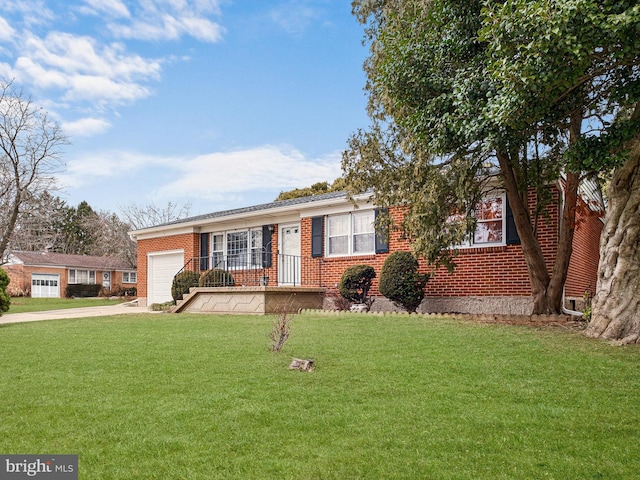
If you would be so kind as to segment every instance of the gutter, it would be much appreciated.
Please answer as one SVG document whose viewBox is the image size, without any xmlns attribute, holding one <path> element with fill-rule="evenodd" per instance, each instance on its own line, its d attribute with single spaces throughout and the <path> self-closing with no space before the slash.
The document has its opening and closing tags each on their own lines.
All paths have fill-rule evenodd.
<svg viewBox="0 0 640 480">
<path fill-rule="evenodd" d="M 578 317 L 582 318 L 583 314 L 582 312 L 572 310 L 565 308 L 565 288 L 563 284 L 562 303 L 561 310 L 564 314 Z M 560 187 L 561 195 L 561 213 L 564 209 L 565 201 L 565 196 L 564 187 L 561 182 L 558 182 Z M 563 216 L 559 215 L 560 222 L 564 221 L 563 220 Z"/>
</svg>

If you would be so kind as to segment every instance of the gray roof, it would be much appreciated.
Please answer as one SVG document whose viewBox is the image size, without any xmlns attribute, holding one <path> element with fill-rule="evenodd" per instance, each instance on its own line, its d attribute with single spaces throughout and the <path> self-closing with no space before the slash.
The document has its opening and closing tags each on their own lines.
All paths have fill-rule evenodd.
<svg viewBox="0 0 640 480">
<path fill-rule="evenodd" d="M 52 252 L 34 252 L 12 251 L 11 255 L 22 261 L 25 265 L 52 266 L 68 268 L 82 268 L 105 271 L 126 270 L 136 270 L 125 261 L 119 258 L 103 256 L 75 255 Z"/>
<path fill-rule="evenodd" d="M 172 221 L 154 226 L 155 227 L 174 225 L 191 222 L 213 219 L 228 216 L 246 213 L 261 211 L 277 208 L 291 206 L 307 204 L 320 201 L 341 198 L 346 198 L 346 192 L 342 191 L 336 191 L 322 194 L 279 201 L 234 209 L 215 212 Z"/>
</svg>

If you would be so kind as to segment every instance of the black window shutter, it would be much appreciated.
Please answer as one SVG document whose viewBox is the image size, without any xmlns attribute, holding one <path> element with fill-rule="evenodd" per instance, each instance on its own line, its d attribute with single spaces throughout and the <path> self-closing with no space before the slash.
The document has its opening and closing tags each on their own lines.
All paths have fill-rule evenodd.
<svg viewBox="0 0 640 480">
<path fill-rule="evenodd" d="M 209 233 L 201 233 L 200 238 L 200 271 L 208 270 L 209 266 Z"/>
<path fill-rule="evenodd" d="M 516 227 L 512 210 L 508 199 L 505 194 L 506 206 L 506 245 L 513 245 L 521 243 Z"/>
<path fill-rule="evenodd" d="M 388 239 L 386 235 L 377 231 L 376 230 L 375 237 L 375 254 L 384 253 L 389 253 L 389 244 Z M 388 212 L 388 209 L 384 209 L 380 210 L 376 209 L 375 212 L 375 218 L 378 218 L 379 214 Z"/>
<path fill-rule="evenodd" d="M 312 240 L 312 257 L 321 257 L 323 252 L 322 253 L 323 235 L 323 217 L 312 217 L 312 235 L 311 233 Z"/>
<path fill-rule="evenodd" d="M 266 225 L 262 227 L 262 268 L 268 268 L 272 266 L 272 243 L 273 225 Z"/>
</svg>

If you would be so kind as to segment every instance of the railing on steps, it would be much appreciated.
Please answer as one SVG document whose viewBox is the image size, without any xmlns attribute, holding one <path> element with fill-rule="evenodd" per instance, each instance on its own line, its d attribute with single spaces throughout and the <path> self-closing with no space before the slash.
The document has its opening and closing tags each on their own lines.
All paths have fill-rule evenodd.
<svg viewBox="0 0 640 480">
<path fill-rule="evenodd" d="M 199 286 L 208 287 L 241 286 L 299 286 L 318 287 L 322 285 L 322 271 L 320 259 L 307 257 L 280 254 L 274 255 L 258 252 L 251 255 L 214 255 L 206 257 L 195 257 L 189 260 L 174 278 L 181 274 L 183 281 L 188 280 L 193 287 Z M 193 272 L 188 275 L 184 272 Z"/>
</svg>

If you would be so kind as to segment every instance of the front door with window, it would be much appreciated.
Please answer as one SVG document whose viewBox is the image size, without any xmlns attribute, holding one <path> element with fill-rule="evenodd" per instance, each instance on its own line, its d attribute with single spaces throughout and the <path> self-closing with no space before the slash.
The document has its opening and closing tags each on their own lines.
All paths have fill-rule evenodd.
<svg viewBox="0 0 640 480">
<path fill-rule="evenodd" d="M 300 256 L 301 252 L 300 239 L 300 224 L 286 225 L 280 227 L 279 263 L 278 266 L 278 281 L 280 285 L 301 285 L 301 271 Z"/>
<path fill-rule="evenodd" d="M 107 290 L 111 290 L 111 276 L 110 272 L 103 272 L 102 277 L 102 287 Z"/>
</svg>

